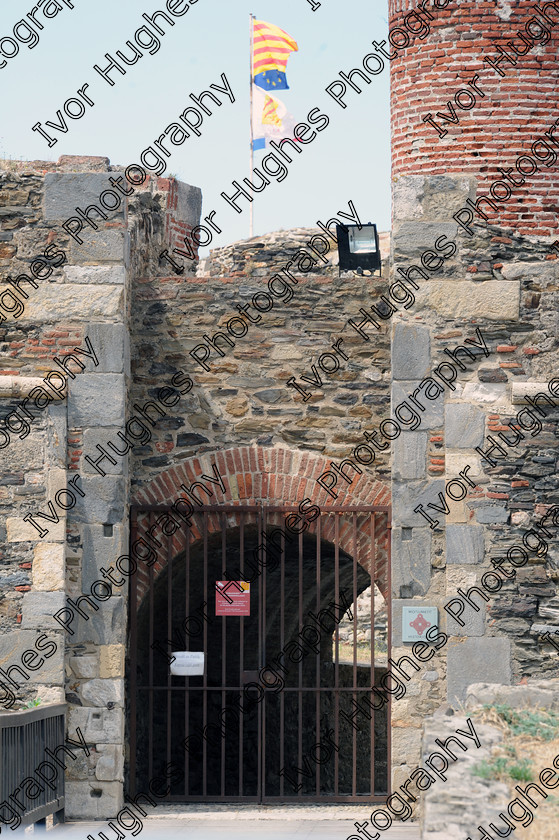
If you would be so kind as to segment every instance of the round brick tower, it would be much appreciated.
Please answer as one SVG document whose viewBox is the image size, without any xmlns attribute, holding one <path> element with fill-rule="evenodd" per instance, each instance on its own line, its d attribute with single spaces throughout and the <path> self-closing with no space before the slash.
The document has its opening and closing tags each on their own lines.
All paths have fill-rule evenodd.
<svg viewBox="0 0 559 840">
<path fill-rule="evenodd" d="M 389 0 L 390 34 L 385 49 L 390 53 L 391 75 L 392 175 L 396 179 L 404 175 L 476 175 L 478 197 L 487 195 L 493 205 L 483 201 L 482 207 L 488 222 L 529 235 L 553 236 L 557 233 L 559 205 L 559 119 L 556 125 L 559 91 L 557 56 L 559 45 L 559 2 L 534 3 L 523 0 L 428 0 Z"/>
</svg>

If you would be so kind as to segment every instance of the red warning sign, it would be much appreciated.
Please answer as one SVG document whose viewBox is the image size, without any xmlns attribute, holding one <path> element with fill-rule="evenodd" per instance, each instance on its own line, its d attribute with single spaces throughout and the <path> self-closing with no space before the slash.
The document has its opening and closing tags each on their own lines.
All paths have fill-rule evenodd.
<svg viewBox="0 0 559 840">
<path fill-rule="evenodd" d="M 243 581 L 216 581 L 216 616 L 250 616 L 250 583 Z"/>
</svg>

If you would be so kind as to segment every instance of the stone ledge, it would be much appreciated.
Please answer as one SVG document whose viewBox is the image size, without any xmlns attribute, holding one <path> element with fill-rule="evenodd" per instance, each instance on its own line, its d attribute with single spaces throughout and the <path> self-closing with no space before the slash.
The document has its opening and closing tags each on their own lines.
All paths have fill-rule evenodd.
<svg viewBox="0 0 559 840">
<path fill-rule="evenodd" d="M 123 309 L 123 285 L 106 284 L 91 286 L 78 283 L 43 285 L 41 296 L 28 301 L 20 322 L 27 323 L 58 324 L 61 320 L 87 324 L 91 321 L 118 319 L 122 317 Z M 98 245 L 102 249 L 102 242 Z"/>
<path fill-rule="evenodd" d="M 0 378 L 0 398 L 6 398 L 23 397 L 28 396 L 32 389 L 38 387 L 44 387 L 44 379 L 35 377 L 27 377 L 8 375 L 2 375 Z"/>
<path fill-rule="evenodd" d="M 543 624 L 533 624 L 530 629 L 530 633 L 536 635 L 540 636 L 548 634 L 554 634 L 554 635 L 559 633 L 559 625 Z M 559 642 L 559 638 L 557 641 Z"/>
<path fill-rule="evenodd" d="M 417 305 L 433 309 L 440 315 L 460 321 L 467 319 L 479 317 L 482 312 L 485 319 L 500 321 L 519 320 L 520 296 L 520 281 L 490 280 L 483 282 L 448 280 L 431 280 L 424 283 L 417 297 Z"/>
<path fill-rule="evenodd" d="M 553 398 L 549 391 L 547 382 L 523 381 L 525 382 L 512 382 L 512 404 L 519 405 L 528 404 L 526 397 L 533 397 L 540 392 L 546 394 L 551 400 Z"/>
<path fill-rule="evenodd" d="M 466 692 L 465 706 L 466 710 L 472 710 L 484 705 L 490 705 L 505 704 L 514 708 L 548 708 L 555 709 L 559 708 L 559 678 L 544 680 L 531 680 L 525 685 L 504 685 L 496 683 L 474 683 L 469 685 Z"/>
</svg>

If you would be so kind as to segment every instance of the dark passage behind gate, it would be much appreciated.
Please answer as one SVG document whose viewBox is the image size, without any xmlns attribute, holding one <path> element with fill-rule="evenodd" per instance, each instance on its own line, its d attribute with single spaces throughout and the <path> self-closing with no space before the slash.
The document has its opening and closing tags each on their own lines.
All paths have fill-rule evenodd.
<svg viewBox="0 0 559 840">
<path fill-rule="evenodd" d="M 324 509 L 308 531 L 295 536 L 285 528 L 285 516 L 296 507 L 239 506 L 199 507 L 192 528 L 183 523 L 180 548 L 176 536 L 165 536 L 155 523 L 169 508 L 133 508 L 131 540 L 156 534 L 160 545 L 157 560 L 131 577 L 129 664 L 130 793 L 147 791 L 150 779 L 168 776 L 166 799 L 173 801 L 372 801 L 388 792 L 389 705 L 370 716 L 354 715 L 360 730 L 351 725 L 352 700 L 360 702 L 381 679 L 389 652 L 383 651 L 382 664 L 375 663 L 374 600 L 379 524 L 385 534 L 389 513 L 387 507 L 351 506 Z M 250 616 L 216 615 L 216 581 L 250 581 Z M 170 675 L 172 651 L 199 651 L 205 654 L 204 675 L 188 677 Z M 370 645 L 362 641 L 370 627 Z M 388 605 L 388 644 L 390 637 L 390 617 Z"/>
</svg>

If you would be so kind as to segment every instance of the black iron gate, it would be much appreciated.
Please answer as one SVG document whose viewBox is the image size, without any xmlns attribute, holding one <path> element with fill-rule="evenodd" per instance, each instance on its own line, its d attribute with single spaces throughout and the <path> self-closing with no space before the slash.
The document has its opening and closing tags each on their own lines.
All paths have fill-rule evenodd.
<svg viewBox="0 0 559 840">
<path fill-rule="evenodd" d="M 342 802 L 373 801 L 387 794 L 390 775 L 390 696 L 371 692 L 385 672 L 390 650 L 390 602 L 387 598 L 384 622 L 386 644 L 375 651 L 374 581 L 378 578 L 378 556 L 383 555 L 383 578 L 390 580 L 390 514 L 388 506 L 329 507 L 299 536 L 292 535 L 299 517 L 289 520 L 293 530 L 286 529 L 286 516 L 299 510 L 295 506 L 233 505 L 218 507 L 199 507 L 189 526 L 167 507 L 145 507 L 132 509 L 131 546 L 142 537 L 144 561 L 130 578 L 129 711 L 130 759 L 129 789 L 133 794 L 151 789 L 168 801 Z M 249 582 L 250 615 L 216 616 L 216 603 L 236 605 L 239 586 L 231 583 L 227 592 L 217 591 L 222 581 Z M 170 665 L 176 651 L 204 652 L 204 674 L 192 676 L 172 676 Z"/>
</svg>

